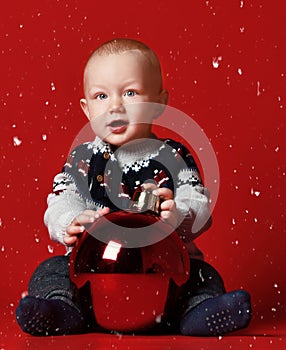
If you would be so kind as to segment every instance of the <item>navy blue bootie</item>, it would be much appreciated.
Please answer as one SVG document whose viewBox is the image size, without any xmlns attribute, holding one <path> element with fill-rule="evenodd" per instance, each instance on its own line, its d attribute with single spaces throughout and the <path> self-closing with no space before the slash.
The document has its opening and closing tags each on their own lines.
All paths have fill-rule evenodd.
<svg viewBox="0 0 286 350">
<path fill-rule="evenodd" d="M 31 296 L 27 296 L 21 300 L 16 310 L 16 318 L 19 325 L 23 331 L 35 336 L 56 335 L 75 334 L 84 333 L 84 320 L 79 310 L 58 299 L 42 299 Z"/>
<path fill-rule="evenodd" d="M 249 324 L 251 317 L 251 311 L 250 296 L 248 292 L 242 290 L 238 290 L 215 297 L 206 300 L 189 311 L 184 315 L 180 323 L 180 330 L 183 335 L 206 336 L 215 336 L 225 334 L 240 329 L 244 328 Z"/>
</svg>

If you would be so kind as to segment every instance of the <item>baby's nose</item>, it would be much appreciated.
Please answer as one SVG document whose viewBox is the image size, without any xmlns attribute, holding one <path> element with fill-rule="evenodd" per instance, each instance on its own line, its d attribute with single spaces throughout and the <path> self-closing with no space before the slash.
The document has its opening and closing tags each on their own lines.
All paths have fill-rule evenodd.
<svg viewBox="0 0 286 350">
<path fill-rule="evenodd" d="M 112 98 L 110 104 L 110 113 L 113 113 L 124 112 L 124 105 L 122 100 L 123 99 L 118 96 L 116 96 Z"/>
</svg>

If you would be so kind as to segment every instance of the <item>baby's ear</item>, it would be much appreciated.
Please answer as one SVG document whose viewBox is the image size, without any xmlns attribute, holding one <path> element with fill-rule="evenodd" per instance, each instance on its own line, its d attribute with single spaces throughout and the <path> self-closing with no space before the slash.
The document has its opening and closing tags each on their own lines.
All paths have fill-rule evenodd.
<svg viewBox="0 0 286 350">
<path fill-rule="evenodd" d="M 155 119 L 157 118 L 163 113 L 168 102 L 169 95 L 167 90 L 162 90 L 159 97 L 159 102 L 156 107 L 155 109 L 156 109 L 155 113 L 153 118 Z"/>
<path fill-rule="evenodd" d="M 86 99 L 82 98 L 81 100 L 80 98 L 80 105 L 84 113 L 89 120 L 90 120 L 89 108 L 88 110 L 88 108 Z"/>
<path fill-rule="evenodd" d="M 169 99 L 169 95 L 168 91 L 163 89 L 160 93 L 160 103 L 164 105 L 167 105 Z"/>
</svg>

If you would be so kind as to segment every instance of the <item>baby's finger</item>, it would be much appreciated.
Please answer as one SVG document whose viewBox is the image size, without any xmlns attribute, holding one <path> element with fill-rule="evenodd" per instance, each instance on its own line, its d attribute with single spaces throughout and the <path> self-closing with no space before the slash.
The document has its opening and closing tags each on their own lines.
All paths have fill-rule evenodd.
<svg viewBox="0 0 286 350">
<path fill-rule="evenodd" d="M 160 213 L 161 218 L 165 219 L 163 220 L 168 220 L 169 219 L 171 215 L 170 211 L 166 210 L 162 211 Z"/>
<path fill-rule="evenodd" d="M 84 232 L 85 228 L 84 226 L 74 225 L 69 225 L 66 230 L 67 234 L 70 235 L 74 235 L 79 234 Z"/>
<path fill-rule="evenodd" d="M 161 211 L 160 214 L 161 219 L 165 222 L 169 224 L 173 227 L 176 228 L 177 226 L 177 217 L 174 212 L 166 210 L 167 211 Z"/>
<path fill-rule="evenodd" d="M 100 217 L 108 213 L 109 213 L 110 209 L 111 208 L 105 207 L 103 209 L 97 210 L 86 210 L 82 213 L 79 215 L 83 215 L 89 217 L 89 222 L 93 222 L 99 218 Z"/>
<path fill-rule="evenodd" d="M 176 209 L 176 205 L 174 201 L 175 200 L 170 199 L 163 201 L 161 204 L 161 210 L 174 211 Z"/>
<path fill-rule="evenodd" d="M 174 195 L 173 197 L 173 191 L 167 188 L 158 188 L 153 191 L 153 194 L 156 195 L 160 196 L 163 200 L 173 199 Z"/>
<path fill-rule="evenodd" d="M 109 207 L 105 207 L 102 209 L 97 211 L 96 214 L 97 212 L 99 216 L 102 216 L 108 214 L 110 212 L 110 208 Z"/>
<path fill-rule="evenodd" d="M 75 225 L 80 225 L 78 226 L 84 225 L 89 223 L 93 223 L 99 216 L 98 213 L 92 211 L 91 210 L 89 214 L 87 211 L 85 211 L 77 216 L 74 220 L 72 224 Z"/>
<path fill-rule="evenodd" d="M 75 243 L 77 240 L 78 239 L 77 236 L 71 236 L 68 235 L 64 236 L 63 240 L 66 245 L 70 246 L 74 244 L 75 244 Z"/>
</svg>

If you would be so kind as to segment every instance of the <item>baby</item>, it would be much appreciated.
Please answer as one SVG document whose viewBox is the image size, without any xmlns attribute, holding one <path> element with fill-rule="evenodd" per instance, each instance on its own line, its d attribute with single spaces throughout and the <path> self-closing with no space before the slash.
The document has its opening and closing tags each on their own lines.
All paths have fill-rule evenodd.
<svg viewBox="0 0 286 350">
<path fill-rule="evenodd" d="M 237 290 L 227 293 L 222 279 L 217 271 L 205 261 L 201 252 L 193 242 L 195 238 L 209 228 L 211 221 L 207 192 L 202 183 L 197 165 L 187 148 L 180 143 L 170 139 L 158 139 L 152 132 L 152 123 L 162 112 L 168 101 L 168 92 L 162 87 L 162 76 L 159 60 L 151 49 L 139 41 L 128 39 L 116 39 L 105 43 L 93 52 L 85 67 L 84 74 L 84 97 L 80 102 L 83 111 L 89 120 L 96 135 L 95 141 L 79 145 L 69 156 L 62 171 L 55 177 L 53 191 L 48 197 L 48 207 L 45 213 L 45 221 L 52 239 L 64 244 L 67 249 L 67 256 L 55 256 L 43 262 L 36 270 L 30 280 L 27 297 L 22 298 L 16 312 L 16 318 L 23 331 L 35 335 L 57 335 L 82 333 L 94 330 L 96 326 L 92 322 L 82 302 L 82 294 L 71 282 L 69 276 L 69 253 L 86 227 L 111 211 L 121 209 L 118 198 L 131 198 L 138 188 L 151 187 L 155 194 L 161 197 L 160 212 L 161 219 L 177 232 L 188 249 L 192 271 L 188 280 L 179 290 L 179 300 L 174 309 L 178 311 L 166 324 L 173 324 L 183 335 L 210 336 L 223 334 L 246 327 L 250 320 L 250 296 L 245 290 Z M 195 220 L 201 223 L 200 229 L 193 230 Z M 120 179 L 115 175 L 120 173 Z M 107 163 L 109 168 L 106 172 Z"/>
</svg>

